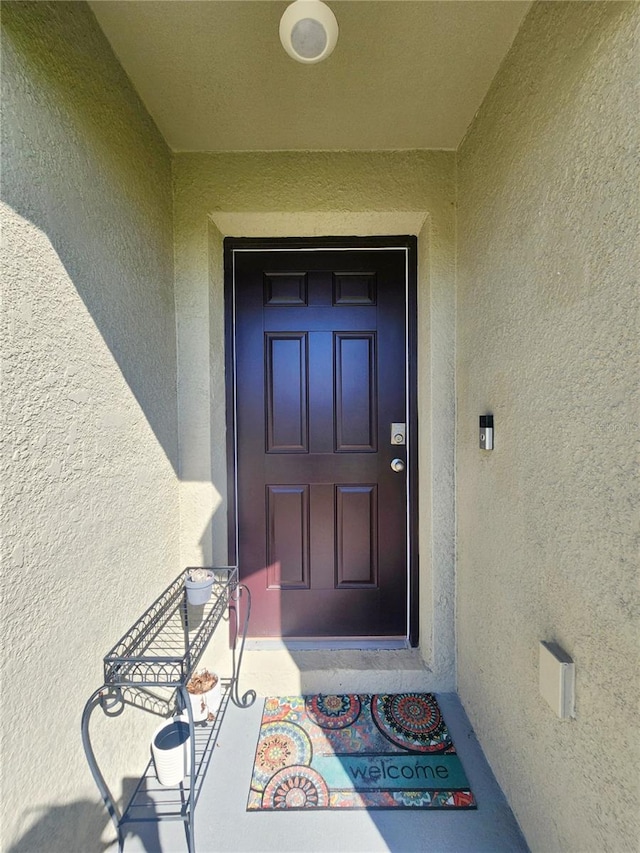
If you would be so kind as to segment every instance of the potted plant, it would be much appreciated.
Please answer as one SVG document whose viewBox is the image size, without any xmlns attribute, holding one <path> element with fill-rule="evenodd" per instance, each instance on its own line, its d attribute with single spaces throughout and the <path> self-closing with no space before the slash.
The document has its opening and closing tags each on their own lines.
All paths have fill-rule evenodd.
<svg viewBox="0 0 640 853">
<path fill-rule="evenodd" d="M 182 717 L 174 717 L 164 721 L 154 732 L 151 743 L 152 753 L 157 777 L 160 784 L 164 786 L 174 786 L 180 783 L 189 772 L 190 764 L 190 735 L 188 722 Z"/>
<path fill-rule="evenodd" d="M 187 596 L 187 600 L 190 605 L 202 605 L 208 602 L 212 593 L 212 587 L 214 579 L 214 574 L 212 570 L 203 568 L 195 568 L 189 569 L 185 581 L 185 585 Z"/>
<path fill-rule="evenodd" d="M 191 703 L 194 722 L 206 721 L 210 722 L 214 720 L 220 706 L 222 698 L 222 691 L 220 679 L 217 675 L 206 669 L 201 672 L 193 674 L 187 684 L 187 689 Z"/>
</svg>

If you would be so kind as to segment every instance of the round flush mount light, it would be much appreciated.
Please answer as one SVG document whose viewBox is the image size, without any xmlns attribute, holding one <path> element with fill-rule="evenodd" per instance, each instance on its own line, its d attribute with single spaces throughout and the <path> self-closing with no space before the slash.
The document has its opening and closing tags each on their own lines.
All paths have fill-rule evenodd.
<svg viewBox="0 0 640 853">
<path fill-rule="evenodd" d="M 338 23 L 332 10 L 321 0 L 295 0 L 286 9 L 281 19 L 279 29 L 280 39 L 285 50 L 292 58 L 302 63 L 309 64 L 320 62 L 329 56 L 334 49 L 338 38 Z"/>
</svg>

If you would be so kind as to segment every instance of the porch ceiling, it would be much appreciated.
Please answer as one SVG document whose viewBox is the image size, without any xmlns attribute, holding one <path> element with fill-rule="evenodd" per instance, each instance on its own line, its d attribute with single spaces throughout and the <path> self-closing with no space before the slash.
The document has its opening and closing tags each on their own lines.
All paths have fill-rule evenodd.
<svg viewBox="0 0 640 853">
<path fill-rule="evenodd" d="M 531 2 L 481 0 L 450 2 L 423 0 L 329 0 L 340 26 L 339 42 L 332 56 L 318 65 L 304 66 L 287 57 L 279 42 L 278 24 L 287 3 L 280 0 L 193 0 L 166 2 L 151 0 L 95 0 L 89 4 L 120 61 L 172 150 L 181 151 L 454 149 L 458 147 L 529 7 Z"/>
</svg>

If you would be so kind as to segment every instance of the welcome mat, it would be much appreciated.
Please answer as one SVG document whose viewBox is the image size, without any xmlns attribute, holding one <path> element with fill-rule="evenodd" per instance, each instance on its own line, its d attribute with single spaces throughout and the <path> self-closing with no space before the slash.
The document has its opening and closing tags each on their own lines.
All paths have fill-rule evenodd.
<svg viewBox="0 0 640 853">
<path fill-rule="evenodd" d="M 432 808 L 437 809 L 474 809 L 476 803 L 435 697 L 429 693 L 327 695 L 274 697 L 266 698 L 256 753 L 247 810 Z"/>
</svg>

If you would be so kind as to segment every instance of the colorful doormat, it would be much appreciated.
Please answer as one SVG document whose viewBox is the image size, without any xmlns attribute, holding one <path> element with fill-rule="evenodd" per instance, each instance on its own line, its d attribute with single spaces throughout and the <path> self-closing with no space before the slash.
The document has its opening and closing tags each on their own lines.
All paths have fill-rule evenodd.
<svg viewBox="0 0 640 853">
<path fill-rule="evenodd" d="M 247 810 L 431 808 L 440 809 L 474 809 L 476 804 L 435 697 L 427 692 L 387 695 L 327 695 L 276 697 L 266 698 L 255 759 Z"/>
</svg>

